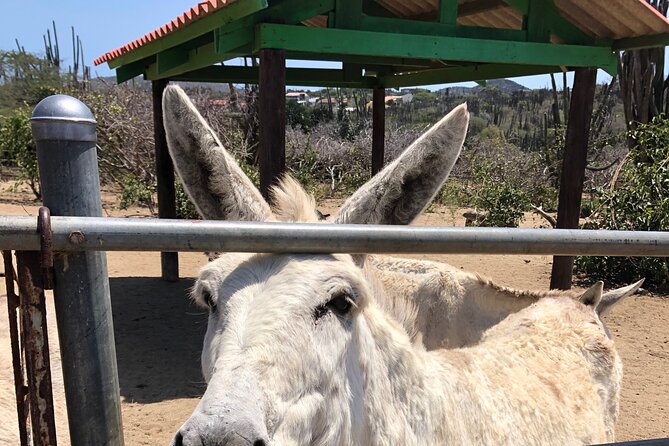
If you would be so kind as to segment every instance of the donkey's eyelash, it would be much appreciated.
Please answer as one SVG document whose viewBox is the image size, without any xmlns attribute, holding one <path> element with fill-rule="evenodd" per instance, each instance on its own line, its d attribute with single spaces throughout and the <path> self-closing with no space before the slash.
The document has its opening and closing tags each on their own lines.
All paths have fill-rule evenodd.
<svg viewBox="0 0 669 446">
<path fill-rule="evenodd" d="M 358 307 L 353 296 L 353 293 L 348 291 L 335 292 L 327 302 L 315 308 L 313 315 L 315 321 L 317 321 L 328 313 L 330 312 L 339 317 L 343 317 L 350 313 L 351 309 Z"/>
</svg>

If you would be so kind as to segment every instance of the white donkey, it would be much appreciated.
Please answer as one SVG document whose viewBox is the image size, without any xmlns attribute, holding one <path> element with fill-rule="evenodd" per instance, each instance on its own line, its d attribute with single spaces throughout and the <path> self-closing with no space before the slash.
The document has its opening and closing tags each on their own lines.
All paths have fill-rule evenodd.
<svg viewBox="0 0 669 446">
<path fill-rule="evenodd" d="M 512 315 L 486 331 L 452 343 L 480 342 L 465 349 L 428 349 L 411 339 L 422 313 L 436 311 L 457 325 L 462 306 L 476 308 L 465 301 L 479 296 L 458 281 L 436 284 L 444 289 L 434 294 L 443 302 L 423 301 L 421 279 L 407 278 L 418 286 L 398 290 L 385 286 L 376 276 L 379 271 L 408 275 L 445 274 L 447 280 L 458 276 L 429 263 L 414 273 L 414 263 L 391 260 L 370 261 L 345 254 L 315 255 L 224 254 L 203 268 L 193 292 L 195 300 L 210 311 L 201 362 L 208 386 L 202 401 L 174 438 L 172 445 L 301 445 L 475 444 L 580 444 L 612 440 L 622 376 L 621 362 L 598 316 L 627 293 L 620 292 L 603 302 L 601 281 L 576 300 L 564 295 L 538 300 L 539 294 L 513 292 L 470 275 L 480 289 L 491 287 L 487 302 L 496 294 L 506 295 L 505 308 L 493 311 L 491 319 Z M 186 189 L 206 219 L 310 221 L 316 219 L 316 208 L 295 182 L 287 179 L 275 192 L 274 213 L 256 191 L 179 88 L 171 87 L 165 91 L 164 110 L 171 153 Z M 415 197 L 439 186 L 454 163 L 464 138 L 469 113 L 461 105 L 423 136 L 397 160 L 346 202 L 335 221 L 408 224 L 426 204 Z M 441 179 L 414 170 L 419 164 L 429 164 Z M 391 177 L 399 171 L 405 174 L 395 182 Z M 415 305 L 414 314 L 405 315 Z"/>
<path fill-rule="evenodd" d="M 393 314 L 414 340 L 421 340 L 428 349 L 471 345 L 480 339 L 483 332 L 509 315 L 547 296 L 567 296 L 578 299 L 578 293 L 571 291 L 533 292 L 512 290 L 498 285 L 489 280 L 444 263 L 370 255 L 357 257 L 374 287 L 377 301 L 389 314 Z M 206 219 L 223 220 L 263 221 L 272 219 L 287 221 L 319 221 L 312 200 L 296 182 L 287 179 L 278 197 L 285 205 L 292 204 L 294 209 L 276 209 L 274 213 L 179 87 L 171 86 L 165 92 L 164 113 L 169 149 L 179 177 L 201 216 Z M 460 106 L 416 141 L 395 160 L 349 198 L 333 218 L 335 223 L 364 224 L 410 224 L 431 201 L 446 179 L 460 152 L 467 129 L 468 115 L 464 106 Z M 602 310 L 608 307 L 608 303 L 634 293 L 641 285 L 641 281 L 630 286 L 608 292 L 602 296 Z"/>
<path fill-rule="evenodd" d="M 578 301 L 565 297 L 544 299 L 512 315 L 487 331 L 476 347 L 427 351 L 423 346 L 412 342 L 405 330 L 377 304 L 372 285 L 350 255 L 302 255 L 226 254 L 204 267 L 192 294 L 198 303 L 210 311 L 201 362 L 208 387 L 196 410 L 172 440 L 172 446 L 209 445 L 354 445 L 523 444 L 562 445 L 599 443 L 613 440 L 622 374 L 621 361 L 595 310 L 601 298 L 601 282 Z"/>
</svg>

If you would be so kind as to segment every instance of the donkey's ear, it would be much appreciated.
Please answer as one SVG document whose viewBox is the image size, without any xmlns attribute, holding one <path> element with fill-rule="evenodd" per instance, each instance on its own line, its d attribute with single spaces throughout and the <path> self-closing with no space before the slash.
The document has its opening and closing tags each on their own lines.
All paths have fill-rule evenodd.
<svg viewBox="0 0 669 446">
<path fill-rule="evenodd" d="M 601 316 L 607 314 L 610 309 L 624 298 L 632 295 L 638 291 L 643 284 L 645 279 L 642 279 L 637 282 L 626 287 L 615 289 L 603 294 L 601 299 L 597 307 L 597 313 Z"/>
<path fill-rule="evenodd" d="M 163 107 L 164 123 L 169 150 L 176 170 L 186 191 L 200 214 L 204 219 L 219 220 L 265 221 L 271 217 L 271 209 L 257 189 L 243 172 L 234 159 L 224 148 L 215 134 L 180 87 L 171 85 L 165 89 L 163 97 Z"/>
<path fill-rule="evenodd" d="M 459 155 L 467 132 L 469 117 L 466 104 L 462 104 L 437 123 L 413 143 L 395 160 L 364 185 L 346 201 L 334 219 L 335 223 L 366 224 L 390 224 L 403 225 L 411 223 L 430 203 L 448 176 Z"/>
<path fill-rule="evenodd" d="M 592 307 L 594 310 L 600 304 L 603 292 L 603 281 L 598 281 L 592 286 L 588 289 L 579 297 L 579 301 L 583 304 Z"/>
</svg>

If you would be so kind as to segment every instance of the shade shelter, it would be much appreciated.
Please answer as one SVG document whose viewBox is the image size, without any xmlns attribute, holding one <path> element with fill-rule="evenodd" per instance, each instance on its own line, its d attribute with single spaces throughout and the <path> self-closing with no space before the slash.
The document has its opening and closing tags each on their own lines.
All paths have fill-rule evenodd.
<svg viewBox="0 0 669 446">
<path fill-rule="evenodd" d="M 106 63 L 115 70 L 119 83 L 140 75 L 153 82 L 159 212 L 160 218 L 175 218 L 174 175 L 165 142 L 161 108 L 162 91 L 169 80 L 208 82 L 260 83 L 260 166 L 261 188 L 264 194 L 285 167 L 285 85 L 373 88 L 373 172 L 379 171 L 383 162 L 384 104 L 385 89 L 577 70 L 573 94 L 585 98 L 585 107 L 578 101 L 573 101 L 570 124 L 577 124 L 573 139 L 587 140 L 589 89 L 594 93 L 594 69 L 599 68 L 613 75 L 617 69 L 617 51 L 667 45 L 669 41 L 669 22 L 644 0 L 207 0 L 153 31 L 96 59 L 95 64 Z M 286 59 L 342 62 L 339 69 L 286 68 Z M 176 253 L 163 253 L 163 277 L 174 280 L 178 275 Z M 259 57 L 259 67 L 226 66 L 221 63 L 237 57 Z M 576 180 L 565 186 L 572 195 L 580 197 L 578 164 L 569 169 Z M 571 208 L 580 207 L 580 200 L 563 199 L 561 190 L 561 201 Z"/>
</svg>

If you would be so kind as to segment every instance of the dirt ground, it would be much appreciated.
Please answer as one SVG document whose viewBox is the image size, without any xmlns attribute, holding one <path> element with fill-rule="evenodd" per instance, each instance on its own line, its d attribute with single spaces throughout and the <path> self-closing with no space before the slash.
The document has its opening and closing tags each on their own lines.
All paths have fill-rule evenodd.
<svg viewBox="0 0 669 446">
<path fill-rule="evenodd" d="M 126 445 L 144 445 L 167 444 L 173 434 L 192 412 L 205 388 L 199 368 L 199 357 L 202 339 L 206 328 L 206 314 L 189 303 L 187 293 L 199 268 L 206 262 L 205 255 L 197 253 L 181 253 L 179 257 L 181 280 L 174 284 L 160 280 L 159 253 L 109 252 L 108 257 L 125 438 Z M 615 339 L 625 367 L 620 416 L 617 426 L 617 440 L 669 437 L 669 299 L 665 296 L 642 295 L 629 298 L 617 307 L 604 319 Z M 488 276 L 502 284 L 523 289 L 546 289 L 549 281 L 551 256 L 534 256 L 439 255 L 435 256 L 416 256 L 442 261 Z M 0 290 L 0 397 L 13 394 L 6 312 L 6 290 L 2 279 Z M 6 193 L 6 184 L 0 183 L 0 215 L 36 215 L 37 205 L 26 201 L 27 195 Z M 444 208 L 421 217 L 419 225 L 463 225 L 461 214 Z M 0 418 L 5 426 L 0 429 L 0 444 L 17 445 L 6 433 L 15 430 L 15 415 L 3 413 L 0 406 Z M 53 355 L 57 355 L 56 341 L 57 335 L 51 293 L 47 295 L 49 332 Z M 113 196 L 105 194 L 105 214 L 116 216 L 145 216 L 148 212 L 137 209 L 121 212 L 113 209 Z M 54 359 L 55 406 L 62 409 L 62 382 L 58 361 Z M 64 412 L 57 410 L 60 444 L 67 444 Z M 325 202 L 320 210 L 327 213 L 336 209 L 337 202 Z M 536 226 L 542 222 L 532 217 L 525 225 Z"/>
</svg>

